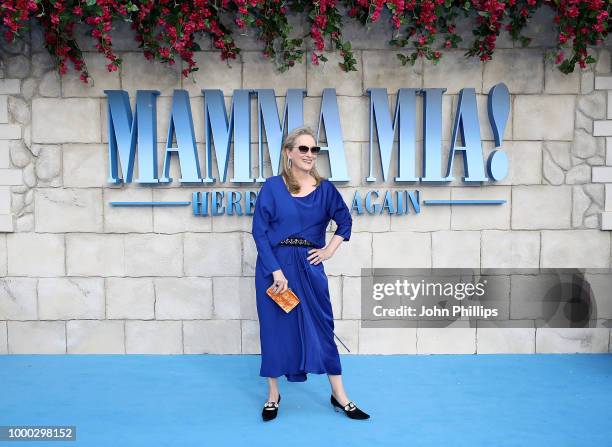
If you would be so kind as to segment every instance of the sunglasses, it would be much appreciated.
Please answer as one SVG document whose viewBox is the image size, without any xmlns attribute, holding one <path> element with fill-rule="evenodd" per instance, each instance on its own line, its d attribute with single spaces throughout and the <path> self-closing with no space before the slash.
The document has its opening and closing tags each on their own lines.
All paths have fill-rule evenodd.
<svg viewBox="0 0 612 447">
<path fill-rule="evenodd" d="M 317 146 L 309 147 L 305 145 L 301 145 L 296 147 L 301 151 L 299 152 L 304 154 L 306 153 L 310 150 L 313 154 L 317 154 L 320 152 L 321 148 L 322 147 Z"/>
</svg>

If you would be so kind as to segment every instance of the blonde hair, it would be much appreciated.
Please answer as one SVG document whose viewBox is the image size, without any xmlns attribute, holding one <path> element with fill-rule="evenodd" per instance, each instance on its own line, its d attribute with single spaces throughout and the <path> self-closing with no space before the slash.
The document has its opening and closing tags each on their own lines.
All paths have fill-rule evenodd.
<svg viewBox="0 0 612 447">
<path fill-rule="evenodd" d="M 283 142 L 281 153 L 281 174 L 291 194 L 296 194 L 300 192 L 300 185 L 294 177 L 288 163 L 289 159 L 287 155 L 287 150 L 292 150 L 298 137 L 302 135 L 309 135 L 316 141 L 315 135 L 312 129 L 307 126 L 302 126 L 294 129 L 288 133 Z M 318 172 L 314 163 L 309 173 L 315 178 L 316 183 L 314 187 L 318 187 L 323 178 Z"/>
</svg>

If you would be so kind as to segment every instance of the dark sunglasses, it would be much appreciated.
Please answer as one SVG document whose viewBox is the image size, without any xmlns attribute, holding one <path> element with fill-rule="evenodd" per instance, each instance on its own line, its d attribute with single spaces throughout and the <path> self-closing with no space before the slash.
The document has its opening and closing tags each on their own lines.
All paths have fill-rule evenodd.
<svg viewBox="0 0 612 447">
<path fill-rule="evenodd" d="M 310 147 L 303 145 L 297 146 L 300 152 L 304 154 L 306 153 L 310 150 L 313 154 L 317 154 L 320 152 L 321 148 L 322 147 L 316 146 Z"/>
</svg>

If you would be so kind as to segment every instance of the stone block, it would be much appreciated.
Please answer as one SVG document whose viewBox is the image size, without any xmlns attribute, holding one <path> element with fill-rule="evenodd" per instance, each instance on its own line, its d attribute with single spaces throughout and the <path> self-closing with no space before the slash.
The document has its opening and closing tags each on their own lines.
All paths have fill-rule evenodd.
<svg viewBox="0 0 612 447">
<path fill-rule="evenodd" d="M 483 70 L 484 64 L 476 58 L 468 58 L 464 56 L 465 51 L 456 49 L 458 50 L 448 50 L 442 51 L 442 57 L 441 62 L 435 65 L 425 61 L 423 68 L 424 88 L 446 88 L 445 94 L 457 94 L 464 88 L 474 88 L 476 93 L 482 93 L 483 77 Z"/>
<path fill-rule="evenodd" d="M 372 235 L 373 241 L 373 268 L 427 268 L 431 267 L 432 252 L 431 251 L 431 233 L 409 232 L 388 232 L 384 233 L 376 233 Z"/>
<path fill-rule="evenodd" d="M 598 90 L 612 90 L 612 76 L 596 76 L 595 79 L 595 89 Z"/>
<path fill-rule="evenodd" d="M 225 61 L 221 60 L 217 51 L 204 51 L 200 52 L 195 52 L 193 59 L 197 63 L 199 70 L 192 73 L 189 78 L 182 79 L 183 87 L 189 92 L 190 96 L 202 96 L 201 89 L 220 89 L 224 95 L 231 95 L 235 89 L 240 89 L 242 85 L 242 73 L 243 69 L 242 64 L 239 60 Z"/>
<path fill-rule="evenodd" d="M 0 94 L 15 95 L 20 93 L 20 79 L 0 79 Z"/>
<path fill-rule="evenodd" d="M 185 268 L 185 274 L 189 276 L 233 276 L 240 275 L 242 270 L 241 259 L 241 238 L 239 233 L 227 233 L 205 234 L 187 233 L 184 238 Z M 227 253 L 229 256 L 220 256 L 220 253 Z"/>
<path fill-rule="evenodd" d="M 217 319 L 243 319 L 258 320 L 256 305 L 256 299 L 255 282 L 253 277 L 216 277 L 212 279 L 212 289 L 214 308 L 213 316 Z"/>
<path fill-rule="evenodd" d="M 338 96 L 338 105 L 342 130 L 343 139 L 346 141 L 363 142 L 369 140 L 369 99 L 365 96 L 354 97 L 344 96 Z M 318 118 L 315 122 L 318 122 Z"/>
<path fill-rule="evenodd" d="M 438 231 L 432 233 L 432 268 L 476 268 L 480 266 L 480 232 L 476 231 Z"/>
<path fill-rule="evenodd" d="M 37 143 L 89 143 L 100 142 L 100 106 L 98 100 L 87 98 L 66 98 L 62 99 L 44 98 L 37 98 L 32 100 L 32 140 Z"/>
<path fill-rule="evenodd" d="M 476 328 L 463 328 L 459 327 L 449 328 L 435 328 L 417 328 L 417 340 L 416 345 L 418 354 L 476 354 Z"/>
<path fill-rule="evenodd" d="M 339 64 L 344 60 L 337 51 L 330 52 L 326 51 L 322 53 L 328 58 L 328 62 L 322 62 L 318 67 L 309 62 L 305 64 L 307 68 L 307 75 L 306 79 L 307 93 L 310 96 L 321 96 L 323 88 L 334 87 L 338 96 L 361 96 L 363 93 L 362 78 L 361 51 L 354 51 L 354 56 L 356 60 L 357 71 L 344 72 Z M 310 62 L 311 52 L 307 52 L 306 56 L 306 60 Z"/>
<path fill-rule="evenodd" d="M 341 318 L 349 320 L 357 320 L 361 319 L 361 302 L 362 298 L 361 283 L 361 277 L 356 277 L 344 276 L 342 279 L 342 295 Z M 335 314 L 336 318 L 340 320 L 340 314 Z"/>
<path fill-rule="evenodd" d="M 105 319 L 104 280 L 100 278 L 66 278 L 41 278 L 38 282 L 38 300 L 39 318 L 47 320 L 72 319 Z"/>
<path fill-rule="evenodd" d="M 5 321 L 0 321 L 0 355 L 8 354 L 8 341 L 7 337 L 8 335 L 7 322 Z"/>
<path fill-rule="evenodd" d="M 571 231 L 542 231 L 542 238 L 541 242 L 542 246 L 541 263 L 543 268 L 608 268 L 610 265 L 610 233 L 599 231 L 601 230 L 577 230 Z"/>
<path fill-rule="evenodd" d="M 484 63 L 483 82 L 483 90 L 488 93 L 492 87 L 500 82 L 502 82 L 506 84 L 511 94 L 523 94 L 542 93 L 544 86 L 544 58 L 542 49 L 522 49 L 504 49 L 496 50 L 493 59 Z"/>
<path fill-rule="evenodd" d="M 37 188 L 35 194 L 35 227 L 37 232 L 61 233 L 66 232 L 103 232 L 102 189 Z"/>
<path fill-rule="evenodd" d="M 389 94 L 396 95 L 398 88 L 417 88 L 422 86 L 423 80 L 423 61 L 419 58 L 413 66 L 409 64 L 403 66 L 395 54 L 401 53 L 406 55 L 408 53 L 399 51 L 364 50 L 362 53 L 363 65 L 363 74 L 364 92 L 370 88 L 386 88 Z"/>
<path fill-rule="evenodd" d="M 612 167 L 606 166 L 594 166 L 592 169 L 592 183 L 612 183 Z"/>
<path fill-rule="evenodd" d="M 100 277 L 111 276 L 125 276 L 124 245 L 124 236 L 112 234 L 66 234 L 66 258 L 67 274 L 74 276 L 96 276 Z"/>
<path fill-rule="evenodd" d="M 608 328 L 537 328 L 536 333 L 536 353 L 608 353 L 609 335 L 610 332 Z"/>
<path fill-rule="evenodd" d="M 0 96 L 0 123 L 5 124 L 9 122 L 8 115 L 8 97 L 4 95 Z"/>
<path fill-rule="evenodd" d="M 0 277 L 7 275 L 8 261 L 8 257 L 7 240 L 6 235 L 0 233 Z"/>
<path fill-rule="evenodd" d="M 156 301 L 155 302 L 155 310 L 156 318 L 166 320 L 175 320 L 207 319 L 212 317 L 213 308 L 212 287 L 212 280 L 208 278 L 182 277 L 184 278 L 157 278 L 154 280 Z"/>
<path fill-rule="evenodd" d="M 66 330 L 64 321 L 8 321 L 8 354 L 66 354 Z"/>
<path fill-rule="evenodd" d="M 109 62 L 103 54 L 91 52 L 83 52 L 82 54 L 87 67 L 88 72 L 91 78 L 88 83 L 84 83 L 80 78 L 80 72 L 73 70 L 69 70 L 66 74 L 61 77 L 62 97 L 105 97 L 104 89 L 115 90 L 120 89 L 119 71 L 109 72 L 106 66 Z"/>
<path fill-rule="evenodd" d="M 0 124 L 0 139 L 5 140 L 18 140 L 22 138 L 22 129 L 20 125 L 14 124 Z"/>
<path fill-rule="evenodd" d="M 572 199 L 571 196 L 571 186 L 529 185 L 531 186 L 516 186 L 512 188 L 512 212 L 511 216 L 512 229 L 557 229 L 570 228 L 571 222 Z"/>
<path fill-rule="evenodd" d="M 327 275 L 341 275 L 360 276 L 362 268 L 372 268 L 372 234 L 366 233 L 353 233 L 349 242 L 343 242 L 337 250 L 332 258 L 324 262 L 324 267 Z"/>
<path fill-rule="evenodd" d="M 124 354 L 125 350 L 124 337 L 124 321 L 92 320 L 70 320 L 66 322 L 67 340 L 67 354 Z"/>
<path fill-rule="evenodd" d="M 241 329 L 240 320 L 194 320 L 184 322 L 184 346 L 186 354 L 237 354 L 241 352 Z"/>
<path fill-rule="evenodd" d="M 182 333 L 182 321 L 141 321 L 133 320 L 125 322 L 126 350 L 126 354 L 183 354 Z"/>
<path fill-rule="evenodd" d="M 513 109 L 514 118 L 513 129 L 513 139 L 518 140 L 551 140 L 572 141 L 574 132 L 575 96 L 571 95 L 519 95 L 514 98 Z"/>
<path fill-rule="evenodd" d="M 297 64 L 289 70 L 283 73 L 279 72 L 275 65 L 261 56 L 261 52 L 254 52 L 248 51 L 242 53 L 242 60 L 245 67 L 245 74 L 242 81 L 242 88 L 250 88 L 254 89 L 269 88 L 274 89 L 276 95 L 285 96 L 287 89 L 292 88 L 304 88 L 306 84 L 306 64 Z"/>
<path fill-rule="evenodd" d="M 359 354 L 416 354 L 417 336 L 417 328 L 359 328 Z"/>
<path fill-rule="evenodd" d="M 23 184 L 23 177 L 21 169 L 0 169 L 0 185 L 14 186 L 18 186 Z"/>
<path fill-rule="evenodd" d="M 598 136 L 612 136 L 612 120 L 597 120 L 593 122 L 593 136 L 597 137 Z"/>
<path fill-rule="evenodd" d="M 533 354 L 535 351 L 535 328 L 478 328 L 476 333 L 477 351 L 478 354 Z"/>
<path fill-rule="evenodd" d="M 37 283 L 36 279 L 30 278 L 0 278 L 0 320 L 34 320 L 38 319 L 37 304 Z"/>
<path fill-rule="evenodd" d="M 183 264 L 182 235 L 166 235 L 152 233 L 154 234 L 130 234 L 125 236 L 125 258 L 126 272 L 127 276 L 183 276 Z"/>
<path fill-rule="evenodd" d="M 102 187 L 107 186 L 108 154 L 108 149 L 104 145 L 96 144 L 64 144 L 62 147 L 63 185 L 66 187 L 75 187 L 79 188 L 92 187 Z"/>
<path fill-rule="evenodd" d="M 106 278 L 106 317 L 109 319 L 135 319 L 146 320 L 155 318 L 155 295 L 153 282 L 153 278 Z"/>
<path fill-rule="evenodd" d="M 64 234 L 14 233 L 7 235 L 8 267 L 8 276 L 61 276 L 65 274 L 65 261 Z"/>
<path fill-rule="evenodd" d="M 545 60 L 544 79 L 544 92 L 552 94 L 580 94 L 580 74 L 577 70 L 572 73 L 566 74 L 562 73 L 554 63 L 552 60 Z"/>
<path fill-rule="evenodd" d="M 179 90 L 181 82 L 180 66 L 175 65 L 171 66 L 153 60 L 149 61 L 143 55 L 142 51 L 136 52 L 119 53 L 122 59 L 121 82 L 122 89 L 127 91 L 132 102 L 135 100 L 137 90 L 156 90 L 160 91 L 160 96 L 172 96 L 174 88 Z"/>
<path fill-rule="evenodd" d="M 3 140 L 4 141 L 0 141 L 0 169 L 5 169 L 10 167 L 10 150 L 9 141 Z"/>
<path fill-rule="evenodd" d="M 259 325 L 258 321 L 250 320 L 241 320 L 241 332 L 242 354 L 261 354 L 261 350 L 259 329 Z"/>
<path fill-rule="evenodd" d="M 538 268 L 540 259 L 540 233 L 535 231 L 506 231 L 491 230 L 482 232 L 482 268 Z"/>
</svg>

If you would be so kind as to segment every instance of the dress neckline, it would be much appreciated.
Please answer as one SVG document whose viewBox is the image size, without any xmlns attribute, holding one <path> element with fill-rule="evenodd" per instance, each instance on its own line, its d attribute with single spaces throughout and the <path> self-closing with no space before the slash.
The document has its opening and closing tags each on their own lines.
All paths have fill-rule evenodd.
<svg viewBox="0 0 612 447">
<path fill-rule="evenodd" d="M 282 175 L 280 175 L 280 179 L 283 184 L 284 188 L 289 196 L 294 199 L 306 198 L 312 194 L 320 188 L 323 182 L 323 180 L 321 180 L 321 181 L 317 187 L 312 191 L 304 196 L 293 196 L 290 192 L 286 184 Z"/>
</svg>

